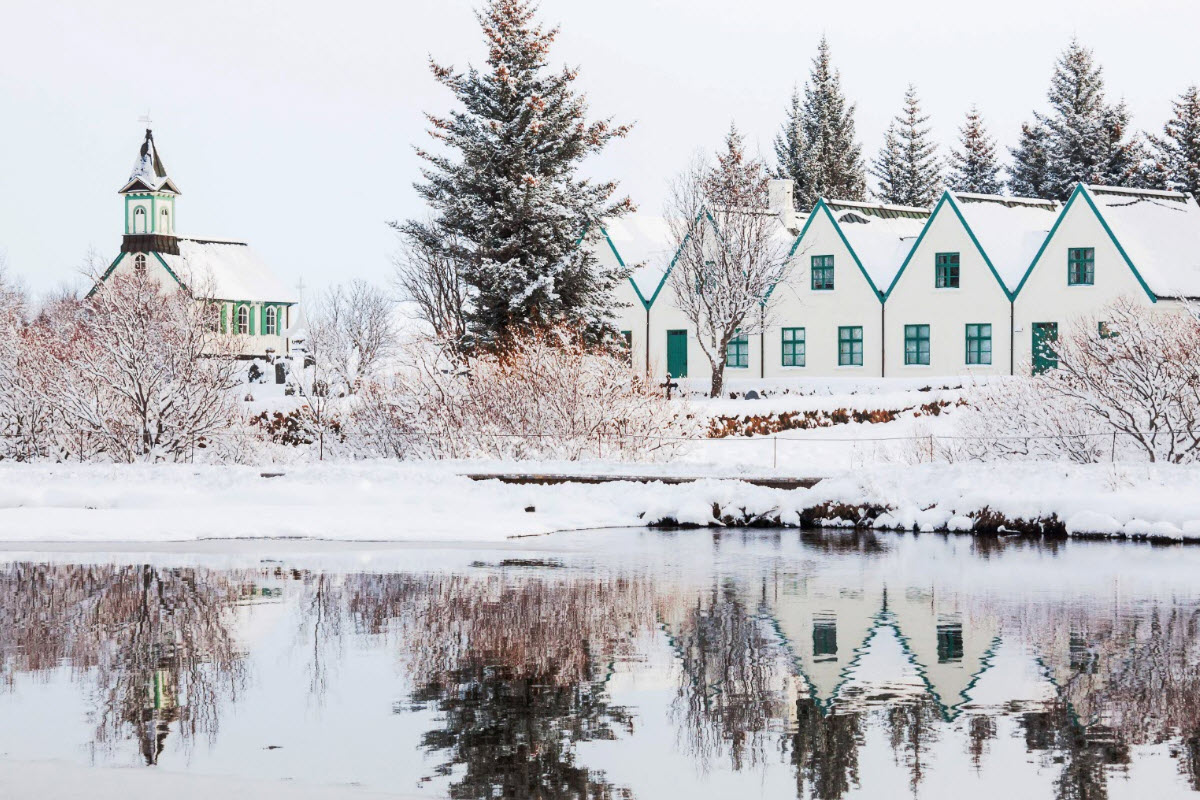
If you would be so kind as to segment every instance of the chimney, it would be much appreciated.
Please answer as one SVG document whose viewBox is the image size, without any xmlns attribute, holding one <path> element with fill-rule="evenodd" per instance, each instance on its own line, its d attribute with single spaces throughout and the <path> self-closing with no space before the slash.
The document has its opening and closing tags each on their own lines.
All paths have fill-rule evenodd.
<svg viewBox="0 0 1200 800">
<path fill-rule="evenodd" d="M 794 181 L 790 179 L 771 179 L 768 183 L 768 204 L 769 210 L 777 214 L 782 224 L 790 229 L 795 227 L 794 190 Z"/>
</svg>

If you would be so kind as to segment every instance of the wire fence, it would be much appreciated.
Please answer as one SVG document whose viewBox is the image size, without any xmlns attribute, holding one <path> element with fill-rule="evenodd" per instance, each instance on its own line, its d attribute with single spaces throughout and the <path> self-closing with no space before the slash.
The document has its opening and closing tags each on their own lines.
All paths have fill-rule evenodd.
<svg viewBox="0 0 1200 800">
<path fill-rule="evenodd" d="M 1079 448 L 1090 445 L 1090 461 L 1116 461 L 1126 443 L 1136 444 L 1141 460 L 1149 460 L 1148 453 L 1156 446 L 1171 441 L 1200 443 L 1200 430 L 1116 431 L 1050 434 L 923 434 L 870 436 L 827 435 L 835 426 L 821 426 L 761 434 L 667 436 L 606 430 L 587 432 L 523 432 L 475 431 L 461 438 L 476 444 L 480 453 L 497 449 L 495 442 L 506 441 L 558 440 L 574 457 L 567 460 L 588 459 L 626 461 L 629 454 L 649 454 L 669 446 L 692 449 L 689 453 L 716 464 L 727 459 L 733 464 L 744 465 L 747 451 L 757 451 L 752 463 L 777 470 L 782 463 L 823 459 L 825 464 L 848 454 L 852 468 L 857 457 L 864 459 L 863 446 L 908 447 L 891 453 L 892 459 L 920 463 L 954 459 L 954 445 L 968 444 L 976 451 L 996 450 L 995 460 L 1006 460 L 998 454 L 1007 448 L 1015 457 L 1033 451 L 1035 442 L 1074 443 Z M 63 462 L 113 461 L 108 445 L 113 437 L 93 431 L 75 430 L 37 436 L 0 432 L 0 440 L 11 444 L 0 448 L 0 460 L 51 460 Z M 236 430 L 218 431 L 149 443 L 142 452 L 163 454 L 178 462 L 195 463 L 196 458 L 220 440 L 279 444 L 299 449 L 310 448 L 316 460 L 325 460 L 331 445 L 345 442 L 342 431 L 305 430 L 285 440 L 261 432 Z M 543 456 L 528 460 L 554 460 Z"/>
</svg>

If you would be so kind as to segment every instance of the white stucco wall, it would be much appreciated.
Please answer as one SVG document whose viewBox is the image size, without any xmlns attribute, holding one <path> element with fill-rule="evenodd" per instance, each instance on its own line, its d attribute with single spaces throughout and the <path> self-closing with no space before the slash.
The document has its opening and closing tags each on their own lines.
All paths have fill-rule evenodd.
<svg viewBox="0 0 1200 800">
<path fill-rule="evenodd" d="M 1009 375 L 1011 305 L 1006 294 L 952 208 L 947 202 L 933 218 L 886 300 L 886 320 L 885 375 L 889 377 L 910 378 L 922 376 L 977 375 Z M 966 364 L 966 328 L 967 324 L 991 324 L 992 362 L 990 366 Z M 926 324 L 930 326 L 930 364 L 926 365 L 905 365 L 905 325 Z M 955 252 L 960 255 L 960 288 L 936 288 L 936 254 Z"/>
<path fill-rule="evenodd" d="M 1081 318 L 1098 315 L 1105 305 L 1124 295 L 1151 305 L 1150 299 L 1088 204 L 1080 197 L 1066 210 L 1057 227 L 1033 265 L 1016 298 L 1014 331 L 1016 374 L 1029 374 L 1032 366 L 1032 324 L 1042 322 L 1057 322 L 1060 336 Z M 1095 249 L 1095 281 L 1093 285 L 1068 285 L 1068 249 L 1087 247 Z"/>
</svg>

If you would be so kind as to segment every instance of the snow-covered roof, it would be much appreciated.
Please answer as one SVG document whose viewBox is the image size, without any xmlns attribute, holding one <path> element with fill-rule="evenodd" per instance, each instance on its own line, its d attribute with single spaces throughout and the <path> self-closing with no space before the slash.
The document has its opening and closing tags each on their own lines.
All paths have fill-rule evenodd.
<svg viewBox="0 0 1200 800">
<path fill-rule="evenodd" d="M 1057 201 L 952 192 L 957 207 L 1008 291 L 1015 291 L 1057 219 L 1061 208 Z"/>
<path fill-rule="evenodd" d="M 930 213 L 928 209 L 827 199 L 825 203 L 867 273 L 879 291 L 884 291 L 890 286 L 922 231 Z"/>
<path fill-rule="evenodd" d="M 120 193 L 142 190 L 171 192 L 179 195 L 179 191 L 169 176 L 156 147 L 151 130 L 147 129 L 139 153 L 128 180 Z"/>
<path fill-rule="evenodd" d="M 273 271 L 244 243 L 218 240 L 179 237 L 179 255 L 160 254 L 170 269 L 192 290 L 210 298 L 234 301 L 257 301 L 295 303 L 297 298 L 293 290 L 281 282 Z"/>
<path fill-rule="evenodd" d="M 1158 297 L 1200 297 L 1200 206 L 1189 196 L 1174 192 L 1120 189 L 1109 187 L 1088 186 L 1086 190 L 1115 237 L 1150 290 Z"/>
<path fill-rule="evenodd" d="M 634 213 L 604 223 L 603 227 L 623 263 L 632 269 L 633 282 L 646 300 L 650 299 L 666 272 L 678 248 L 678 243 L 674 239 L 670 222 L 665 217 Z"/>
</svg>

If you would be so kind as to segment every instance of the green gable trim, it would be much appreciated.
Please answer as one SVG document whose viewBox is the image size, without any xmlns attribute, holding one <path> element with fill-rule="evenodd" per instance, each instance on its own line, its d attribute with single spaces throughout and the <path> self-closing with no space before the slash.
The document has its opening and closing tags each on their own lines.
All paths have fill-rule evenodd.
<svg viewBox="0 0 1200 800">
<path fill-rule="evenodd" d="M 707 217 L 713 226 L 715 233 L 719 234 L 711 217 L 708 213 L 707 209 L 703 209 L 697 216 L 689 228 L 688 233 L 681 242 L 674 255 L 668 267 L 664 272 L 649 301 L 651 305 L 654 303 L 664 287 L 680 256 L 683 249 L 690 240 L 693 232 L 703 217 Z"/>
<path fill-rule="evenodd" d="M 848 251 L 877 299 L 882 303 L 885 298 L 884 293 L 880 291 L 863 265 L 855 250 L 850 244 L 837 220 L 833 215 L 829 205 L 822 197 L 814 207 L 791 250 L 788 257 L 793 257 L 816 217 L 819 211 L 823 211 L 825 215 L 829 220 L 841 241 Z"/>
<path fill-rule="evenodd" d="M 1014 298 L 1021 290 L 1044 254 L 1046 249 L 1058 230 L 1059 226 L 1078 197 L 1082 196 L 1108 236 L 1143 289 L 1152 303 L 1158 303 L 1158 297 L 1152 292 L 1099 210 L 1084 185 L 1080 183 L 1075 188 L 1045 240 L 1030 265 L 1014 293 Z"/>
<path fill-rule="evenodd" d="M 973 245 L 988 267 L 1005 297 L 1011 302 L 1015 299 L 1016 294 L 1019 289 L 1010 292 L 968 223 L 965 219 L 956 201 L 949 191 L 944 191 L 942 195 L 902 265 L 885 294 L 884 299 L 888 299 L 920 247 L 926 235 L 943 206 L 948 204 L 955 214 L 959 222 L 968 235 Z"/>
<path fill-rule="evenodd" d="M 599 228 L 618 263 L 624 269 L 628 269 L 620 253 L 611 239 L 607 231 L 601 223 Z M 646 310 L 649 310 L 651 302 L 646 299 L 639 287 L 633 279 L 632 272 L 626 279 L 634 290 L 638 299 Z"/>
<path fill-rule="evenodd" d="M 167 264 L 160 254 L 156 252 L 152 253 L 163 267 L 171 276 L 181 288 L 189 291 L 182 281 Z"/>
</svg>

